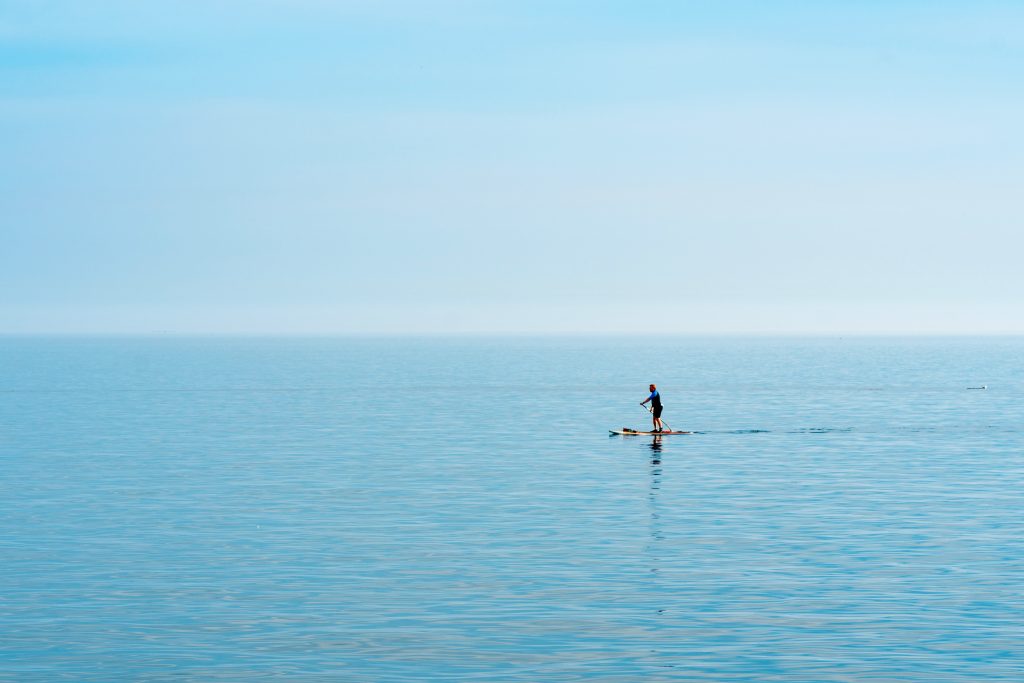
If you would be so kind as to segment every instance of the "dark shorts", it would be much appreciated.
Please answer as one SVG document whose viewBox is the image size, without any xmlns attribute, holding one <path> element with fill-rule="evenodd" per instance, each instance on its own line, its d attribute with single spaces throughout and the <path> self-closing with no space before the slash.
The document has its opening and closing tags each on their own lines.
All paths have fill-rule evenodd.
<svg viewBox="0 0 1024 683">
<path fill-rule="evenodd" d="M 659 405 L 660 406 L 655 406 L 653 409 L 653 416 L 656 418 L 660 418 L 662 413 L 663 408 Z"/>
</svg>

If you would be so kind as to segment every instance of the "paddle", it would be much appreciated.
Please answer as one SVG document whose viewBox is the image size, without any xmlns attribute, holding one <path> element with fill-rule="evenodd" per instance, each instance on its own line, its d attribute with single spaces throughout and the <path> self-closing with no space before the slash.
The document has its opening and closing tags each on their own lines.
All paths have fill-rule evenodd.
<svg viewBox="0 0 1024 683">
<path fill-rule="evenodd" d="M 673 431 L 671 427 L 662 419 L 662 424 L 664 429 L 669 432 Z M 642 405 L 649 413 L 653 414 L 653 408 L 649 407 L 650 406 Z"/>
</svg>

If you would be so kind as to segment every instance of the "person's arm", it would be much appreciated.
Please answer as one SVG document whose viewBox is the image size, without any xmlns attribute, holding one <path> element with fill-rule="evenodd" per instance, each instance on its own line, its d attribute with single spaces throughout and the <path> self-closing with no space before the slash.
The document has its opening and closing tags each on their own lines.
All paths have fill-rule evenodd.
<svg viewBox="0 0 1024 683">
<path fill-rule="evenodd" d="M 652 393 L 648 398 L 641 402 L 641 405 L 645 405 L 648 401 L 652 400 L 654 393 Z"/>
</svg>

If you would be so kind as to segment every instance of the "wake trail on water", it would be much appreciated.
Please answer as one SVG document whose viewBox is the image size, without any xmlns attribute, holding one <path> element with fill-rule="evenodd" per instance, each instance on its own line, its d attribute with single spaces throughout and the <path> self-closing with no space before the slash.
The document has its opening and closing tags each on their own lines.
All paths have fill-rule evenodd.
<svg viewBox="0 0 1024 683">
<path fill-rule="evenodd" d="M 837 428 L 829 427 L 807 427 L 802 428 L 783 430 L 753 429 L 719 430 L 694 431 L 695 434 L 723 434 L 738 435 L 761 434 L 775 433 L 796 434 L 820 434 L 852 432 L 854 429 L 850 427 Z"/>
</svg>

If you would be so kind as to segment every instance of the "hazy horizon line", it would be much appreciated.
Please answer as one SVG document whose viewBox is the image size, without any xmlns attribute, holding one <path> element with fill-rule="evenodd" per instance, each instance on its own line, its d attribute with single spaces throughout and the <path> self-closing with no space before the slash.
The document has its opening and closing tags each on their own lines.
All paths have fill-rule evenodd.
<svg viewBox="0 0 1024 683">
<path fill-rule="evenodd" d="M 953 331 L 912 331 L 900 330 L 878 331 L 730 331 L 684 332 L 660 331 L 638 332 L 588 330 L 576 331 L 466 331 L 222 331 L 214 330 L 192 331 L 159 330 L 151 331 L 0 331 L 0 338 L 32 337 L 41 338 L 134 337 L 139 338 L 166 337 L 277 338 L 453 338 L 464 337 L 487 338 L 563 338 L 570 337 L 643 338 L 898 338 L 1007 338 L 1024 337 L 1024 331 L 991 331 L 975 332 Z"/>
</svg>

